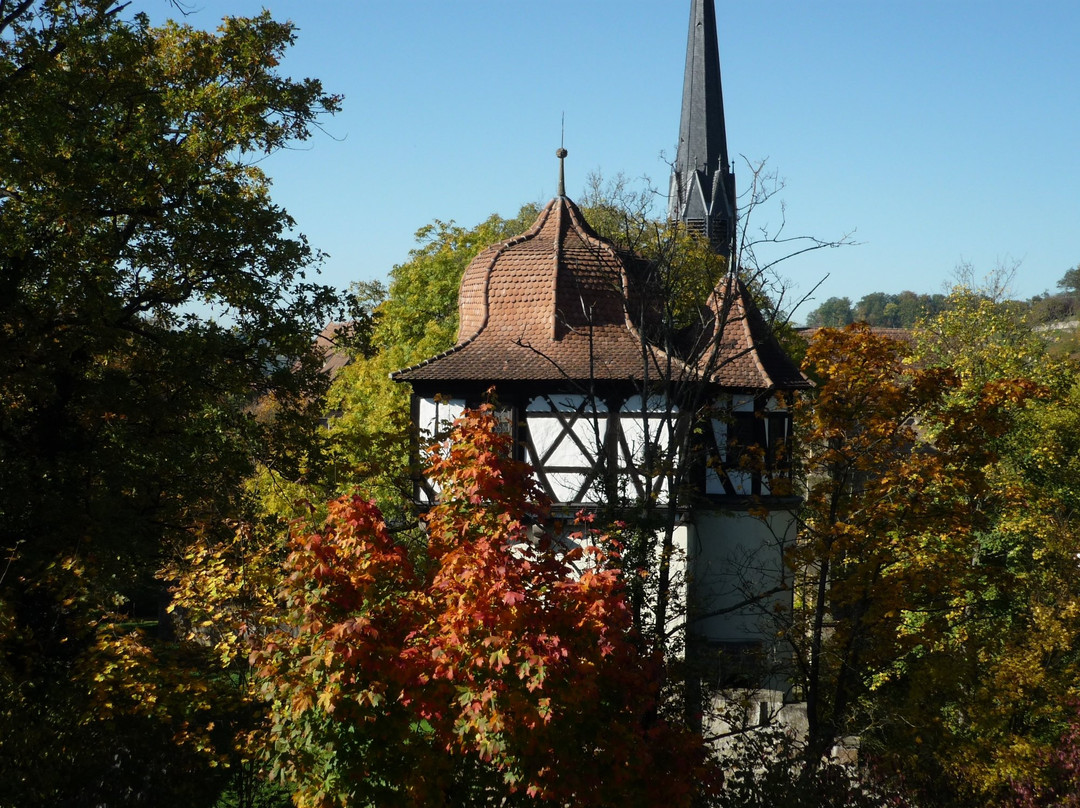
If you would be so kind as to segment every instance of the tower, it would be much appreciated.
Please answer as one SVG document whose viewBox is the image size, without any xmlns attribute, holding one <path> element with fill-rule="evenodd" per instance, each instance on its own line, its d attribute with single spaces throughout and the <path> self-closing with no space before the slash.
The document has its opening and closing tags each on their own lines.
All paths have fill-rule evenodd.
<svg viewBox="0 0 1080 808">
<path fill-rule="evenodd" d="M 672 366 L 685 375 L 693 371 L 686 363 L 646 340 L 637 312 L 643 310 L 643 262 L 600 238 L 588 225 L 578 207 L 563 193 L 560 181 L 560 194 L 546 205 L 529 231 L 483 250 L 467 267 L 459 287 L 459 327 L 457 344 L 448 351 L 392 375 L 413 388 L 413 418 L 421 434 L 435 434 L 464 407 L 479 405 L 494 386 L 500 406 L 500 420 L 514 436 L 521 458 L 531 462 L 541 486 L 565 514 L 610 500 L 613 485 L 630 498 L 651 497 L 662 482 L 645 473 L 635 461 L 642 452 L 641 424 L 658 418 L 642 389 L 650 375 L 658 378 Z M 418 498 L 423 503 L 436 494 L 425 481 L 419 481 Z"/>
<path fill-rule="evenodd" d="M 563 514 L 617 504 L 628 508 L 663 507 L 669 517 L 665 536 L 679 556 L 680 597 L 685 604 L 687 645 L 718 662 L 714 680 L 732 685 L 753 677 L 752 662 L 768 645 L 771 632 L 758 619 L 782 597 L 783 549 L 794 538 L 796 500 L 791 497 L 787 448 L 791 425 L 786 396 L 810 384 L 776 341 L 752 294 L 734 266 L 735 185 L 728 161 L 713 0 L 692 0 L 678 158 L 672 174 L 670 217 L 706 237 L 714 250 L 727 259 L 727 271 L 702 307 L 695 350 L 679 352 L 679 339 L 657 339 L 652 326 L 658 300 L 648 262 L 598 237 L 565 193 L 561 161 L 559 191 L 527 232 L 485 249 L 467 267 L 459 287 L 459 333 L 452 349 L 392 374 L 395 380 L 412 386 L 413 420 L 421 434 L 435 434 L 464 407 L 479 405 L 494 386 L 504 428 L 513 435 L 519 457 L 530 462 L 540 483 Z M 420 479 L 416 493 L 420 504 L 433 501 L 438 491 Z"/>
<path fill-rule="evenodd" d="M 714 0 L 692 0 L 686 59 L 677 155 L 673 168 L 669 196 L 669 220 L 682 222 L 689 228 L 705 236 L 719 253 L 728 259 L 732 256 L 736 221 L 736 187 L 728 153 Z"/>
<path fill-rule="evenodd" d="M 692 0 L 688 36 L 677 157 L 672 171 L 669 199 L 669 219 L 706 238 L 714 251 L 727 260 L 727 271 L 708 300 L 712 329 L 710 348 L 698 361 L 699 371 L 713 382 L 710 425 L 705 442 L 708 459 L 702 491 L 689 516 L 687 543 L 688 593 L 687 643 L 703 657 L 715 659 L 719 684 L 780 687 L 781 678 L 767 671 L 773 627 L 767 626 L 768 614 L 791 596 L 785 585 L 784 551 L 795 538 L 797 499 L 791 495 L 789 446 L 791 437 L 790 396 L 811 385 L 778 343 L 740 271 L 736 242 L 736 189 L 728 149 L 714 0 Z"/>
</svg>

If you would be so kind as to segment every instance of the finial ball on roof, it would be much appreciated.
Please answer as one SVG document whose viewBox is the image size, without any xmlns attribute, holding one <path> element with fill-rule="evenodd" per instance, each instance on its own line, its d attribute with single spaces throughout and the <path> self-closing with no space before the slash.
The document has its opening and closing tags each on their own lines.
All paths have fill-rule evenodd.
<svg viewBox="0 0 1080 808">
<path fill-rule="evenodd" d="M 566 157 L 568 154 L 567 150 L 561 147 L 556 151 L 556 156 L 561 159 Z"/>
</svg>

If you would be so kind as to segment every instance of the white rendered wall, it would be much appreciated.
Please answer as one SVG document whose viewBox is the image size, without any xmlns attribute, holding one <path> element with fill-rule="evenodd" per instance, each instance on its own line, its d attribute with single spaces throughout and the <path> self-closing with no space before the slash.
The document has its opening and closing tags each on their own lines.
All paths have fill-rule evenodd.
<svg viewBox="0 0 1080 808">
<path fill-rule="evenodd" d="M 668 621 L 667 632 L 673 632 L 685 627 L 685 605 L 690 595 L 688 591 L 688 569 L 691 528 L 686 525 L 678 525 L 674 528 L 673 539 L 673 550 L 669 567 L 671 586 L 671 590 L 678 602 L 674 604 L 676 608 L 669 609 L 669 614 L 673 615 Z"/>
<path fill-rule="evenodd" d="M 679 409 L 661 396 L 653 396 L 645 400 L 638 394 L 627 399 L 620 411 L 620 431 L 618 449 L 618 463 L 621 493 L 632 501 L 646 499 L 661 504 L 668 502 L 672 471 L 678 464 L 679 458 L 670 456 L 673 434 L 677 427 Z"/>
<path fill-rule="evenodd" d="M 418 424 L 420 435 L 421 444 L 435 440 L 448 431 L 454 420 L 461 415 L 465 407 L 465 401 L 461 399 L 444 400 L 433 398 L 419 398 Z"/>
<path fill-rule="evenodd" d="M 542 480 L 546 481 L 556 502 L 582 502 L 595 503 L 603 500 L 603 491 L 599 479 L 595 478 L 585 487 L 590 474 L 602 464 L 608 426 L 607 408 L 603 401 L 576 394 L 558 394 L 533 398 L 526 408 L 526 421 L 530 438 L 528 460 Z"/>
<path fill-rule="evenodd" d="M 778 604 L 789 608 L 791 601 L 790 587 L 761 598 L 762 594 L 781 586 L 788 576 L 783 561 L 784 550 L 795 539 L 795 519 L 791 512 L 777 510 L 761 519 L 746 512 L 695 511 L 688 533 L 687 563 L 690 577 L 689 588 L 693 614 L 702 615 L 690 627 L 692 632 L 710 642 L 740 642 L 769 641 L 775 636 L 776 626 L 769 618 Z M 728 613 L 731 607 L 740 607 Z"/>
<path fill-rule="evenodd" d="M 422 449 L 440 440 L 447 434 L 455 419 L 461 415 L 465 408 L 465 401 L 461 399 L 444 400 L 435 398 L 420 398 L 418 402 L 418 423 L 420 444 Z M 421 485 L 417 495 L 421 502 L 430 502 L 431 498 Z M 433 481 L 429 479 L 425 482 L 437 494 L 440 487 Z"/>
<path fill-rule="evenodd" d="M 756 422 L 759 418 L 762 432 L 753 441 L 763 447 L 771 447 L 777 440 L 786 441 L 790 436 L 790 416 L 776 418 L 788 412 L 780 396 L 772 396 L 765 402 L 762 411 L 756 411 L 755 398 L 749 395 L 738 394 L 713 403 L 720 416 L 712 419 L 710 425 L 717 452 L 716 457 L 705 471 L 705 493 L 709 495 L 724 495 L 731 493 L 737 496 L 750 496 L 754 494 L 755 477 L 760 475 L 760 495 L 767 496 L 772 494 L 769 473 L 757 475 L 751 470 L 738 468 L 734 461 L 729 466 L 729 441 L 732 437 L 732 419 L 752 417 Z M 725 476 L 733 489 L 728 493 L 724 483 Z M 717 461 L 724 467 L 723 472 L 713 464 Z M 735 431 L 735 439 L 744 439 Z"/>
</svg>

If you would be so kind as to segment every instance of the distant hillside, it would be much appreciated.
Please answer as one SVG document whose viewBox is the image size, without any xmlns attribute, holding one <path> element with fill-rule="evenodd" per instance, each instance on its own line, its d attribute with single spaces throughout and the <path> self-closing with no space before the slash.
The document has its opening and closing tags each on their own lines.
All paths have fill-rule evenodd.
<svg viewBox="0 0 1080 808">
<path fill-rule="evenodd" d="M 854 322 L 865 322 L 872 326 L 890 328 L 912 328 L 920 318 L 937 314 L 944 310 L 948 297 L 943 294 L 922 294 L 911 291 L 904 291 L 897 294 L 878 292 L 867 294 L 854 304 L 846 297 L 831 297 L 807 315 L 804 322 L 806 327 L 841 327 Z M 1056 285 L 1063 291 L 1054 293 L 1046 292 L 1026 300 L 1016 301 L 1034 326 L 1067 329 L 1070 323 L 1080 320 L 1080 266 L 1068 271 Z"/>
<path fill-rule="evenodd" d="M 946 296 L 942 294 L 920 294 L 910 291 L 904 291 L 897 294 L 878 292 L 868 294 L 853 305 L 848 297 L 831 297 L 808 314 L 805 320 L 806 327 L 841 327 L 854 322 L 865 322 L 875 327 L 912 328 L 918 319 L 939 313 L 945 308 Z"/>
</svg>

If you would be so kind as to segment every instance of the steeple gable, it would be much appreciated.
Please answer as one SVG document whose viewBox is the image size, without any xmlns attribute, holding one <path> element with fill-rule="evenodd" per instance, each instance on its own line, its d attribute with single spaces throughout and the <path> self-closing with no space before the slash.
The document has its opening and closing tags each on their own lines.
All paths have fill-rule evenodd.
<svg viewBox="0 0 1080 808">
<path fill-rule="evenodd" d="M 730 258 L 733 250 L 736 216 L 734 176 L 731 171 L 726 136 L 714 0 L 692 0 L 677 158 L 672 174 L 669 198 L 669 220 L 681 222 L 706 236 L 718 253 Z"/>
</svg>

